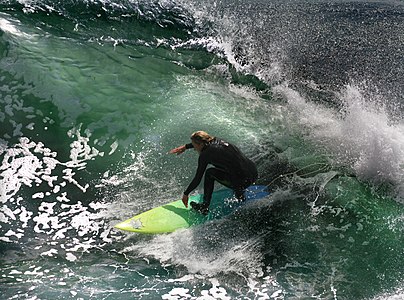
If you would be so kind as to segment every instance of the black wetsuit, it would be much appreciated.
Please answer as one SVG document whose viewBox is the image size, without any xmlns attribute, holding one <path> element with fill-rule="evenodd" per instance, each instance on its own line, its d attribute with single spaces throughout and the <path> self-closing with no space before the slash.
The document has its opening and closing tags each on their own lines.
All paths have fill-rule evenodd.
<svg viewBox="0 0 404 300">
<path fill-rule="evenodd" d="M 198 159 L 198 167 L 194 178 L 184 193 L 185 195 L 189 195 L 199 184 L 205 172 L 204 191 L 204 199 L 203 204 L 207 207 L 209 206 L 214 187 L 214 182 L 215 180 L 228 187 L 234 190 L 237 198 L 244 199 L 244 190 L 256 181 L 258 176 L 257 170 L 255 164 L 244 155 L 237 147 L 218 138 L 215 138 L 203 148 Z M 192 144 L 187 144 L 186 149 L 194 148 Z M 206 170 L 209 163 L 216 168 L 210 168 Z"/>
</svg>

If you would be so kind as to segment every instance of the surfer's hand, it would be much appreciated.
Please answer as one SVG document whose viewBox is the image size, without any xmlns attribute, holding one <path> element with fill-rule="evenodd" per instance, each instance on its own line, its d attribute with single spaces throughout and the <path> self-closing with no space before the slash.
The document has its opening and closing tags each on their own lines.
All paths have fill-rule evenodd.
<svg viewBox="0 0 404 300">
<path fill-rule="evenodd" d="M 184 151 L 185 153 L 186 147 L 187 146 L 183 145 L 181 146 L 180 146 L 169 151 L 170 154 L 175 154 L 179 155 L 183 153 Z"/>
<path fill-rule="evenodd" d="M 187 208 L 188 206 L 188 202 L 189 196 L 184 194 L 182 198 L 182 201 L 185 207 Z"/>
</svg>

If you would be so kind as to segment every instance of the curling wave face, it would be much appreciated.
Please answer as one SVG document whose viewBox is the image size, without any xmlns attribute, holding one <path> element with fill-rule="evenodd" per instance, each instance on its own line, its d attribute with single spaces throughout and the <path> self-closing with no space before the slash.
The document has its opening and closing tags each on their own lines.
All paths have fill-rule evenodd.
<svg viewBox="0 0 404 300">
<path fill-rule="evenodd" d="M 401 296 L 403 279 L 403 179 L 402 68 L 400 43 L 393 42 L 403 38 L 404 11 L 401 3 L 356 3 L 253 1 L 205 1 L 203 6 L 198 1 L 6 1 L 0 5 L 0 247 L 1 279 L 5 297 L 45 298 L 72 297 L 198 298 L 233 299 L 245 297 L 271 299 L 315 298 L 324 299 L 381 299 Z M 260 173 L 259 183 L 271 186 L 271 196 L 227 217 L 196 228 L 158 237 L 127 235 L 111 229 L 114 224 L 135 214 L 172 200 L 182 193 L 194 171 L 196 157 L 191 151 L 177 159 L 167 155 L 167 150 L 188 141 L 190 132 L 202 129 L 235 143 L 256 162 Z"/>
</svg>

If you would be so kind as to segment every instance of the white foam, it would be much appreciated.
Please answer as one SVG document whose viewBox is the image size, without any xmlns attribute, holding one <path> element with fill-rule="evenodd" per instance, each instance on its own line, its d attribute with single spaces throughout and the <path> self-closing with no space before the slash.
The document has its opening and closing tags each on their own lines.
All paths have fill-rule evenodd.
<svg viewBox="0 0 404 300">
<path fill-rule="evenodd" d="M 74 128 L 68 131 L 68 137 L 76 137 L 76 140 L 70 144 L 71 149 L 70 152 L 70 161 L 66 163 L 66 166 L 70 168 L 83 169 L 86 165 L 86 161 L 90 160 L 94 158 L 101 153 L 95 148 L 89 146 L 91 134 L 89 130 L 84 131 L 86 136 L 81 136 L 81 126 L 78 128 Z"/>
<path fill-rule="evenodd" d="M 40 198 L 41 199 L 45 197 L 44 193 L 42 192 L 37 192 L 39 193 L 34 193 L 36 194 L 32 195 L 32 199 L 36 199 Z"/>
<path fill-rule="evenodd" d="M 54 240 L 63 239 L 67 236 L 65 234 L 69 229 L 69 227 L 64 227 L 66 228 L 63 228 L 59 230 L 54 233 L 52 239 Z"/>
<path fill-rule="evenodd" d="M 168 282 L 186 282 L 191 280 L 195 278 L 195 276 L 191 274 L 188 274 L 180 278 L 174 279 L 168 279 Z"/>
<path fill-rule="evenodd" d="M 48 155 L 52 156 L 54 154 L 48 149 L 43 147 L 43 144 L 36 144 L 30 141 L 26 138 L 21 138 L 19 143 L 12 148 L 8 148 L 5 152 L 2 164 L 0 168 L 3 183 L 5 188 L 2 192 L 2 201 L 5 202 L 18 192 L 21 186 L 24 185 L 31 187 L 33 183 L 39 184 L 43 181 L 48 181 L 50 185 L 55 178 L 48 176 L 56 166 L 57 162 L 51 157 L 45 157 Z M 33 154 L 38 153 L 39 157 Z M 41 161 L 41 155 L 44 156 Z M 5 196 L 6 201 L 3 200 Z M 38 194 L 34 196 L 40 196 Z"/>
<path fill-rule="evenodd" d="M 372 299 L 373 300 L 400 300 L 404 299 L 404 290 L 403 285 L 404 287 L 404 282 L 401 282 L 401 285 L 398 281 L 397 284 L 400 287 L 395 290 L 397 291 L 391 292 L 387 292 L 377 296 Z"/>
<path fill-rule="evenodd" d="M 211 276 L 223 272 L 234 272 L 238 274 L 259 272 L 261 265 L 261 255 L 257 248 L 259 244 L 258 240 L 250 240 L 238 243 L 234 241 L 232 243 L 228 242 L 207 251 L 203 245 L 204 240 L 195 240 L 195 235 L 191 229 L 186 230 L 180 230 L 168 235 L 161 235 L 146 243 L 140 243 L 124 250 L 126 251 L 137 251 L 144 255 L 152 256 L 158 259 L 162 263 L 172 263 L 185 266 L 191 274 L 202 274 Z M 207 233 L 202 233 L 198 232 L 197 236 L 203 236 Z"/>
<path fill-rule="evenodd" d="M 308 101 L 296 91 L 284 84 L 274 88 L 274 92 L 282 96 L 287 100 L 290 111 L 291 124 L 296 123 L 307 139 L 326 148 L 328 152 L 333 154 L 334 160 L 337 164 L 349 165 L 359 178 L 376 183 L 389 182 L 394 182 L 404 197 L 404 123 L 392 123 L 384 109 L 369 99 L 365 99 L 360 89 L 353 85 L 346 86 L 339 95 L 340 100 L 345 104 L 343 114 Z"/>
<path fill-rule="evenodd" d="M 17 29 L 17 27 L 9 21 L 3 18 L 0 18 L 0 30 L 7 33 L 17 36 L 24 37 L 28 37 L 30 36 L 26 34 Z"/>
<path fill-rule="evenodd" d="M 58 217 L 53 216 L 53 217 L 46 213 L 39 213 L 37 217 L 36 215 L 33 219 L 36 224 L 35 223 L 34 231 L 38 233 L 45 233 L 54 232 L 53 228 L 57 228 L 58 222 Z M 50 230 L 44 230 L 46 229 L 52 229 Z"/>
<path fill-rule="evenodd" d="M 191 296 L 189 293 L 188 295 L 189 289 L 181 288 L 173 288 L 169 293 L 162 296 L 162 299 L 167 299 L 171 300 L 178 299 L 182 299 L 191 298 Z"/>
<path fill-rule="evenodd" d="M 42 202 L 38 209 L 40 211 L 44 212 L 48 214 L 53 214 L 53 209 L 57 203 L 56 202 L 50 203 L 46 202 Z"/>
<path fill-rule="evenodd" d="M 66 252 L 66 259 L 69 261 L 73 262 L 77 260 L 77 257 L 73 254 L 68 252 L 67 254 Z"/>
<path fill-rule="evenodd" d="M 100 155 L 98 150 L 88 145 L 90 141 L 91 133 L 87 130 L 81 135 L 81 128 L 74 128 L 67 134 L 76 141 L 71 142 L 70 160 L 64 163 L 57 159 L 57 153 L 48 148 L 41 142 L 36 142 L 25 137 L 19 138 L 19 143 L 9 146 L 7 141 L 0 139 L 0 152 L 3 156 L 0 168 L 0 199 L 3 204 L 0 214 L 0 221 L 8 224 L 11 220 L 16 227 L 12 235 L 10 231 L 8 236 L 0 237 L 4 241 L 17 240 L 21 238 L 31 219 L 34 223 L 34 231 L 38 233 L 45 233 L 51 236 L 54 241 L 66 238 L 68 230 L 76 230 L 76 235 L 83 236 L 87 234 L 98 233 L 101 228 L 96 215 L 83 208 L 80 202 L 77 206 L 62 206 L 70 202 L 68 194 L 65 189 L 68 183 L 74 185 L 84 192 L 88 191 L 89 183 L 81 183 L 75 178 L 77 170 L 85 168 L 88 161 Z M 31 197 L 33 201 L 44 200 L 56 194 L 56 201 L 52 202 L 46 201 L 41 202 L 38 213 L 29 212 L 20 196 L 17 200 L 19 209 L 13 211 L 10 207 L 14 207 L 15 196 L 23 186 L 40 186 L 42 190 L 34 193 Z M 94 209 L 99 210 L 103 209 L 101 204 L 94 204 Z M 18 124 L 13 124 L 16 131 L 20 132 Z M 103 241 L 111 241 L 104 233 Z M 45 121 L 51 124 L 53 120 L 49 118 Z M 17 104 L 16 109 L 23 104 Z M 64 209 L 61 213 L 59 208 Z M 10 110 L 11 115 L 14 110 Z M 58 175 L 62 172 L 62 177 Z M 48 191 L 44 183 L 48 186 Z M 65 223 L 68 218 L 69 222 Z"/>
<path fill-rule="evenodd" d="M 133 178 L 137 178 L 141 180 L 147 181 L 148 179 L 143 176 L 142 174 L 147 168 L 146 162 L 145 162 L 149 155 L 151 150 L 138 152 L 137 153 L 133 152 L 129 153 L 134 161 L 132 164 L 124 168 L 122 172 L 118 174 L 110 175 L 108 171 L 104 173 L 103 177 L 100 184 L 95 187 L 110 186 L 117 186 L 133 181 Z"/>
<path fill-rule="evenodd" d="M 71 201 L 67 198 L 67 193 L 65 192 L 63 192 L 61 196 L 57 196 L 56 199 L 60 202 L 67 202 Z"/>
<path fill-rule="evenodd" d="M 111 155 L 115 152 L 118 147 L 118 141 L 114 141 L 111 145 L 110 148 L 111 146 L 111 152 L 110 150 L 109 155 Z"/>
<path fill-rule="evenodd" d="M 31 123 L 27 125 L 26 128 L 29 130 L 34 130 L 35 123 Z"/>
<path fill-rule="evenodd" d="M 214 278 L 207 278 L 213 286 L 207 290 L 202 290 L 200 296 L 192 294 L 189 289 L 185 288 L 180 288 L 176 287 L 171 290 L 166 294 L 162 296 L 162 299 L 202 299 L 213 300 L 215 299 L 230 300 L 231 298 L 227 293 L 226 289 L 221 286 L 218 279 Z M 175 282 L 179 281 L 181 282 L 193 279 L 195 279 L 195 275 L 185 275 L 182 279 L 174 280 L 169 280 L 169 282 Z M 198 276 L 199 279 L 205 280 L 202 276 Z M 185 279 L 187 280 L 182 280 Z"/>
<path fill-rule="evenodd" d="M 55 185 L 54 189 L 52 191 L 53 194 L 58 194 L 61 188 L 59 185 Z"/>
<path fill-rule="evenodd" d="M 227 295 L 227 291 L 222 287 L 220 286 L 219 281 L 215 278 L 211 278 L 210 281 L 212 284 L 212 288 L 209 289 L 209 291 L 202 291 L 202 293 L 201 293 L 205 300 L 206 299 L 216 299 L 229 300 L 232 298 Z"/>
<path fill-rule="evenodd" d="M 43 276 L 44 274 L 45 273 L 39 271 L 43 268 L 41 267 L 32 266 L 31 269 L 34 269 L 31 271 L 26 271 L 25 270 L 24 275 L 28 275 Z"/>
<path fill-rule="evenodd" d="M 65 179 L 70 183 L 74 184 L 76 186 L 85 193 L 87 189 L 89 186 L 89 184 L 87 184 L 84 186 L 80 185 L 78 181 L 73 178 L 76 173 L 72 171 L 72 169 L 68 168 L 62 171 L 65 175 L 64 174 L 63 179 Z M 87 163 L 83 163 L 82 166 L 86 164 Z"/>
<path fill-rule="evenodd" d="M 58 254 L 58 251 L 55 249 L 51 249 L 48 251 L 43 252 L 42 251 L 41 256 L 48 256 L 53 257 L 53 256 Z"/>
<path fill-rule="evenodd" d="M 0 237 L 0 241 L 7 242 L 12 242 L 8 237 L 2 236 L 4 237 Z"/>
<path fill-rule="evenodd" d="M 28 227 L 28 222 L 31 218 L 33 214 L 32 212 L 28 211 L 27 210 L 24 206 L 21 206 L 21 213 L 19 215 L 20 220 L 22 223 L 22 228 L 24 228 Z"/>
<path fill-rule="evenodd" d="M 16 217 L 11 209 L 10 210 L 7 206 L 3 205 L 2 210 L 3 215 L 8 221 L 8 217 L 9 218 L 13 220 L 16 220 Z"/>
<path fill-rule="evenodd" d="M 0 222 L 5 223 L 9 222 L 8 221 L 8 219 L 4 213 L 0 211 Z"/>
<path fill-rule="evenodd" d="M 6 235 L 4 236 L 9 237 L 14 236 L 18 238 L 18 239 L 22 237 L 25 234 L 19 233 L 14 232 L 16 231 L 10 230 L 4 234 Z"/>
</svg>

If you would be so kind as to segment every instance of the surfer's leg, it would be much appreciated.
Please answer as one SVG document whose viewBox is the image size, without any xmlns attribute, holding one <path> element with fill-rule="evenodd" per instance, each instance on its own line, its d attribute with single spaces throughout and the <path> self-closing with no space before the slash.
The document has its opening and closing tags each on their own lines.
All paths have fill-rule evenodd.
<svg viewBox="0 0 404 300">
<path fill-rule="evenodd" d="M 246 200 L 246 194 L 245 196 L 246 189 L 256 181 L 256 177 L 252 178 L 246 178 L 239 181 L 233 182 L 233 188 L 235 195 L 236 198 L 241 202 Z"/>
<path fill-rule="evenodd" d="M 231 187 L 230 180 L 227 178 L 229 177 L 227 173 L 217 168 L 210 168 L 205 171 L 204 188 L 204 194 L 202 203 L 191 202 L 190 204 L 192 208 L 196 210 L 205 215 L 208 213 L 211 200 L 214 188 L 214 182 L 217 181 L 226 186 Z"/>
<path fill-rule="evenodd" d="M 229 179 L 229 175 L 225 172 L 224 171 L 217 168 L 210 168 L 205 171 L 204 191 L 204 204 L 208 206 L 209 206 L 214 188 L 214 182 L 217 181 L 222 184 L 228 187 L 232 188 L 232 186 Z"/>
<path fill-rule="evenodd" d="M 214 187 L 214 181 L 217 181 L 223 185 L 233 190 L 236 198 L 240 201 L 246 200 L 245 192 L 246 188 L 255 182 L 256 177 L 252 178 L 240 178 L 233 176 L 226 172 L 220 169 L 216 168 L 209 168 L 205 174 L 204 198 L 204 202 L 208 208 L 209 206 Z"/>
</svg>

